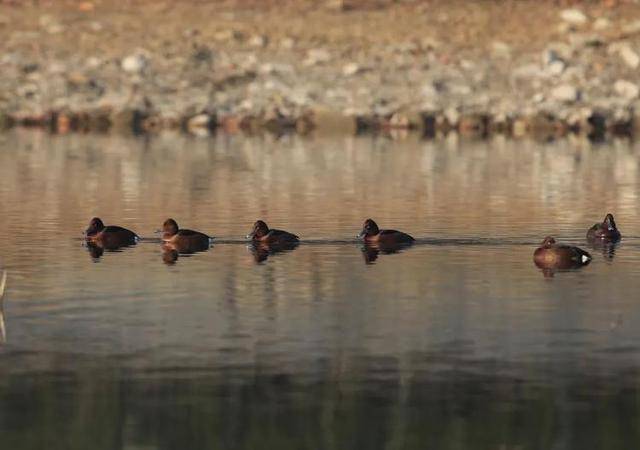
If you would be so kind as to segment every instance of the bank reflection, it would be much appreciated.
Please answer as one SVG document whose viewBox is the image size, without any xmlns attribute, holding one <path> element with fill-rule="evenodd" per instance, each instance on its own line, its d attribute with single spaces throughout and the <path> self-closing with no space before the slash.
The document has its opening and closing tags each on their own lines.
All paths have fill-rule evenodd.
<svg viewBox="0 0 640 450">
<path fill-rule="evenodd" d="M 39 374 L 13 374 L 10 367 L 0 368 L 4 382 L 0 386 L 0 398 L 11 413 L 12 430 L 31 430 L 44 442 L 56 442 L 60 428 L 65 428 L 65 443 L 74 442 L 81 448 L 105 449 L 127 447 L 173 449 L 178 441 L 181 448 L 225 448 L 259 448 L 332 449 L 343 448 L 335 443 L 350 442 L 353 448 L 381 449 L 468 448 L 493 449 L 592 448 L 592 443 L 607 436 L 607 449 L 633 449 L 640 440 L 640 433 L 634 425 L 640 418 L 636 402 L 640 389 L 634 377 L 639 367 L 630 359 L 625 367 L 610 367 L 604 358 L 592 359 L 575 354 L 576 359 L 515 362 L 474 358 L 472 347 L 462 348 L 453 342 L 440 348 L 395 357 L 388 355 L 338 355 L 328 360 L 313 360 L 293 366 L 255 362 L 255 366 L 176 366 L 151 370 L 128 368 L 117 360 L 81 359 L 71 354 L 42 355 L 40 363 L 53 369 Z M 34 355 L 8 354 L 7 366 L 28 365 Z M 20 407 L 26 397 L 38 408 L 36 412 Z M 190 413 L 176 416 L 176 402 Z M 560 369 L 564 375 L 560 384 L 553 377 Z"/>
</svg>

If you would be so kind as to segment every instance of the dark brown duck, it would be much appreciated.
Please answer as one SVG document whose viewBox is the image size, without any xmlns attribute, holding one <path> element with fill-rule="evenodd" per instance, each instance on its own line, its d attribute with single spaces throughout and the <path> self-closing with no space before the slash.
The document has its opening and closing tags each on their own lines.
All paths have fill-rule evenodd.
<svg viewBox="0 0 640 450">
<path fill-rule="evenodd" d="M 113 225 L 105 226 L 100 218 L 94 217 L 90 222 L 89 226 L 85 231 L 85 239 L 90 242 L 94 243 L 105 249 L 114 249 L 135 244 L 139 239 L 138 235 L 128 229 L 118 226 Z"/>
<path fill-rule="evenodd" d="M 270 229 L 264 221 L 259 220 L 255 222 L 252 232 L 247 235 L 247 239 L 251 239 L 253 242 L 257 242 L 271 244 L 282 244 L 295 242 L 299 242 L 299 237 L 296 235 L 282 230 L 274 229 Z"/>
<path fill-rule="evenodd" d="M 603 242 L 618 242 L 621 238 L 621 234 L 616 225 L 613 215 L 608 213 L 605 217 L 602 223 L 595 223 L 587 232 L 587 240 L 592 243 Z"/>
<path fill-rule="evenodd" d="M 535 263 L 539 268 L 548 269 L 566 269 L 575 268 L 589 264 L 592 258 L 589 253 L 577 247 L 563 244 L 558 244 L 553 237 L 548 236 L 542 242 L 539 247 L 534 252 L 533 258 Z"/>
<path fill-rule="evenodd" d="M 167 245 L 182 253 L 186 253 L 208 249 L 211 242 L 211 237 L 203 233 L 197 231 L 186 229 L 180 229 L 177 223 L 174 219 L 170 218 L 163 223 L 163 230 L 162 241 Z"/>
<path fill-rule="evenodd" d="M 356 238 L 363 239 L 365 243 L 392 244 L 407 244 L 416 241 L 413 237 L 405 233 L 395 230 L 381 230 L 376 223 L 371 219 L 367 219 L 364 223 L 361 231 Z"/>
</svg>

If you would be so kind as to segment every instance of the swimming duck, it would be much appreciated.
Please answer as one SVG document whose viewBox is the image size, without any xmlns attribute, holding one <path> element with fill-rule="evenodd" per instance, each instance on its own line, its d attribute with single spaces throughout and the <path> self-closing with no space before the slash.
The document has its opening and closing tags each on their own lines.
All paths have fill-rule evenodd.
<svg viewBox="0 0 640 450">
<path fill-rule="evenodd" d="M 211 239 L 208 235 L 200 232 L 187 229 L 180 229 L 177 223 L 174 219 L 170 218 L 163 223 L 163 228 L 162 241 L 169 246 L 182 253 L 188 253 L 208 249 L 210 245 Z"/>
<path fill-rule="evenodd" d="M 95 216 L 90 222 L 89 226 L 85 231 L 85 238 L 87 241 L 95 243 L 106 249 L 114 249 L 135 244 L 139 239 L 138 235 L 131 231 L 122 227 L 113 225 L 105 226 L 101 219 Z"/>
<path fill-rule="evenodd" d="M 279 244 L 295 242 L 299 242 L 299 237 L 286 231 L 275 229 L 270 229 L 264 221 L 260 220 L 255 222 L 252 232 L 247 235 L 247 239 L 250 239 L 254 242 L 260 242 L 270 244 Z"/>
<path fill-rule="evenodd" d="M 363 238 L 365 243 L 396 244 L 407 243 L 411 243 L 415 241 L 413 237 L 405 233 L 394 230 L 380 230 L 375 222 L 371 219 L 367 219 L 364 223 L 361 231 L 357 237 L 358 239 Z"/>
<path fill-rule="evenodd" d="M 621 234 L 617 228 L 613 215 L 608 213 L 605 217 L 603 222 L 594 224 L 587 232 L 587 240 L 591 242 L 618 242 L 621 238 Z"/>
<path fill-rule="evenodd" d="M 592 258 L 589 253 L 577 247 L 563 244 L 558 244 L 553 237 L 548 236 L 542 242 L 538 248 L 534 252 L 534 261 L 537 266 L 544 269 L 566 269 L 575 268 L 589 264 Z"/>
</svg>

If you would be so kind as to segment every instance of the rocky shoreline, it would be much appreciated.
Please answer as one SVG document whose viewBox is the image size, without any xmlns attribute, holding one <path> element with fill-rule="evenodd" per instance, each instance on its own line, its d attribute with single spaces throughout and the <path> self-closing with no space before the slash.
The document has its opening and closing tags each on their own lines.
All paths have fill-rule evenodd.
<svg viewBox="0 0 640 450">
<path fill-rule="evenodd" d="M 470 115 L 458 115 L 452 120 L 446 111 L 432 112 L 421 112 L 410 115 L 394 114 L 387 116 L 372 115 L 364 116 L 345 116 L 335 112 L 325 112 L 318 118 L 312 110 L 300 116 L 287 116 L 276 113 L 270 116 L 218 116 L 214 113 L 202 112 L 196 115 L 177 118 L 167 118 L 140 110 L 126 110 L 113 113 L 97 110 L 78 112 L 52 112 L 39 116 L 14 117 L 5 115 L 3 127 L 7 129 L 17 127 L 45 129 L 57 134 L 73 132 L 104 132 L 113 131 L 137 134 L 153 133 L 163 130 L 178 130 L 194 135 L 205 136 L 220 132 L 232 134 L 243 132 L 247 133 L 270 132 L 277 135 L 289 133 L 309 134 L 314 132 L 358 134 L 367 133 L 395 134 L 399 136 L 407 132 L 416 132 L 427 138 L 454 133 L 470 137 L 483 138 L 495 135 L 514 137 L 534 136 L 541 139 L 562 137 L 568 135 L 581 135 L 593 139 L 600 139 L 608 135 L 633 137 L 640 129 L 638 117 L 630 114 L 622 118 L 589 111 L 582 116 L 578 115 L 569 120 L 542 113 L 533 116 L 503 117 L 493 117 L 486 113 L 478 113 Z"/>
<path fill-rule="evenodd" d="M 584 2 L 566 9 L 553 2 L 453 2 L 445 5 L 428 1 L 362 2 L 295 2 L 282 9 L 239 1 L 212 5 L 195 2 L 141 2 L 118 8 L 98 2 L 73 2 L 60 6 L 0 5 L 0 37 L 5 42 L 0 64 L 0 127 L 42 127 L 58 133 L 114 130 L 141 133 L 170 128 L 197 134 L 269 131 L 276 133 L 321 131 L 346 133 L 416 131 L 428 136 L 451 132 L 480 137 L 494 135 L 555 137 L 575 133 L 597 138 L 606 134 L 631 135 L 640 129 L 640 5 L 635 2 Z M 144 10 L 151 31 L 140 25 L 137 15 Z"/>
</svg>

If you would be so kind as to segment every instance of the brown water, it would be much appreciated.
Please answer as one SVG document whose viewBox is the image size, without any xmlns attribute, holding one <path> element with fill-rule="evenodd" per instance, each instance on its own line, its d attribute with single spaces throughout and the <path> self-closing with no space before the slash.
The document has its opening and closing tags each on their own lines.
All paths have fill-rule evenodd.
<svg viewBox="0 0 640 450">
<path fill-rule="evenodd" d="M 567 141 L 544 144 L 518 141 L 393 141 L 382 138 L 217 137 L 206 140 L 173 135 L 148 138 L 101 136 L 52 137 L 43 133 L 15 133 L 0 135 L 0 259 L 9 272 L 3 319 L 7 335 L 0 349 L 0 441 L 6 449 L 274 448 L 281 449 L 403 448 L 466 449 L 628 449 L 640 446 L 640 301 L 637 294 L 640 283 L 640 146 L 618 141 L 597 145 Z M 547 233 L 592 251 L 595 260 L 584 268 L 545 278 L 531 260 L 536 245 Z M 153 232 L 171 215 L 182 225 L 215 235 L 219 240 L 208 252 L 180 256 L 174 265 L 166 264 Z M 150 238 L 134 247 L 93 258 L 79 237 L 94 214 Z M 398 254 L 381 255 L 370 265 L 354 237 L 366 217 L 416 236 L 418 244 Z M 242 239 L 257 218 L 300 235 L 304 242 L 293 251 L 269 256 L 259 264 Z M 583 238 L 587 228 L 611 210 L 625 238 L 612 253 L 589 248 Z"/>
</svg>

